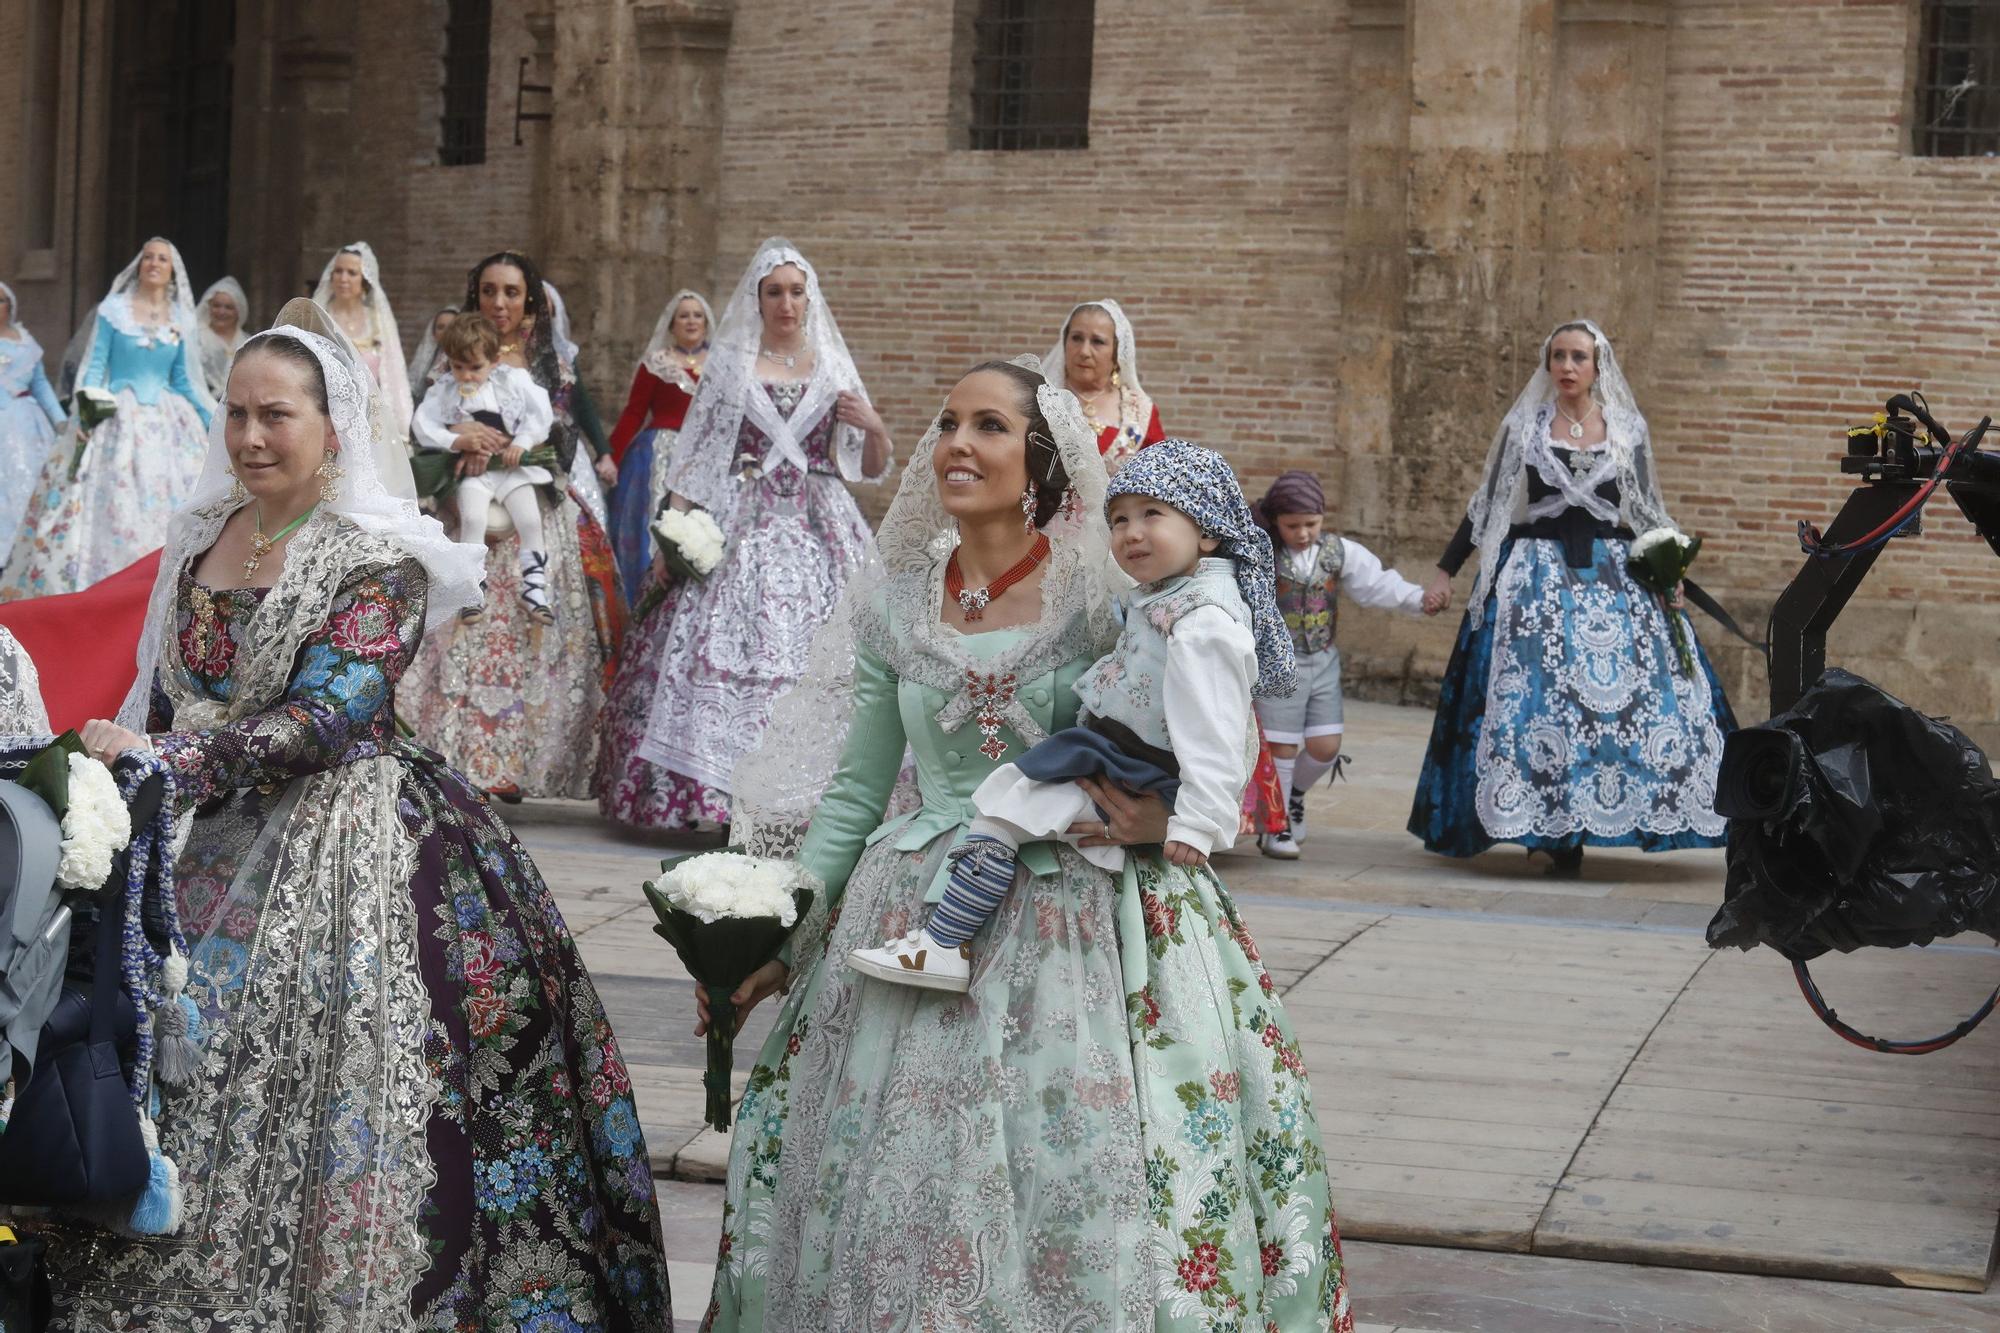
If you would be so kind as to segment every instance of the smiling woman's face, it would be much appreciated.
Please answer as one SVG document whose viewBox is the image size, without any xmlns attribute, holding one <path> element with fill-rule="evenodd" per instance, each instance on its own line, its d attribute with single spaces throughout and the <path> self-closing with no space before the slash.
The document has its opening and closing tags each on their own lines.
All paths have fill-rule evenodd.
<svg viewBox="0 0 2000 1333">
<path fill-rule="evenodd" d="M 939 433 L 932 456 L 940 499 L 947 512 L 962 522 L 1008 510 L 1018 517 L 1027 483 L 1027 412 L 1020 386 L 997 371 L 980 371 L 966 376 L 954 387 L 938 419 Z"/>
</svg>

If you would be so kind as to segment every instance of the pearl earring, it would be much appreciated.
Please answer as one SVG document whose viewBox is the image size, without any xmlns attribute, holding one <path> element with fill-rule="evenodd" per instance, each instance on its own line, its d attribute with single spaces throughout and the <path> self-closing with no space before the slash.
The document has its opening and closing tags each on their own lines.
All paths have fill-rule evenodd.
<svg viewBox="0 0 2000 1333">
<path fill-rule="evenodd" d="M 1039 487 L 1031 477 L 1026 491 L 1022 494 L 1021 505 L 1024 516 L 1024 529 L 1032 533 L 1035 529 L 1035 517 L 1039 502 Z"/>
</svg>

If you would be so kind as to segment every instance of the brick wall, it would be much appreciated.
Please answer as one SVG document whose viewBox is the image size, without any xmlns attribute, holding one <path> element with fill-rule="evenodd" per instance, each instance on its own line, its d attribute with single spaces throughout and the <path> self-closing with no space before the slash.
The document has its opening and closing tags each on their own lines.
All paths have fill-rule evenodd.
<svg viewBox="0 0 2000 1333">
<path fill-rule="evenodd" d="M 862 0 L 830 0 L 807 11 L 772 0 L 740 0 L 728 59 L 719 266 L 712 293 L 719 303 L 764 235 L 787 233 L 813 261 L 865 379 L 904 451 L 915 443 L 958 371 L 982 358 L 1048 349 L 1071 305 L 1095 297 L 1116 297 L 1135 322 L 1141 376 L 1169 431 L 1224 447 L 1249 474 L 1328 462 L 1342 208 L 1343 6 L 1264 0 L 1098 3 L 1088 150 L 979 153 L 949 150 L 952 6 L 948 2 L 888 7 Z"/>
<path fill-rule="evenodd" d="M 2000 163 L 1982 159 L 1924 159 L 1908 155 L 1909 60 L 1917 39 L 1916 3 L 1746 3 L 1742 0 L 1679 0 L 1671 27 L 1657 362 L 1634 375 L 1662 447 L 1663 472 L 1680 521 L 1709 535 L 1714 578 L 1759 612 L 1800 566 L 1793 525 L 1802 516 L 1824 525 L 1848 490 L 1834 467 L 1841 428 L 1866 419 L 1891 391 L 1920 387 L 1946 425 L 1963 429 L 1999 405 L 2000 215 L 1992 210 Z M 1894 542 L 1834 631 L 1828 655 L 1925 707 L 1952 714 L 1994 740 L 2000 715 L 2000 562 L 1941 495 L 1921 537 Z"/>
<path fill-rule="evenodd" d="M 1954 426 L 1988 411 L 2000 294 L 2000 219 L 1988 208 L 2000 162 L 1914 159 L 1906 153 L 1916 0 L 1592 0 L 1548 4 L 1415 0 L 1424 28 L 1408 41 L 1391 32 L 1409 11 L 1386 0 L 1098 0 L 1089 149 L 984 154 L 953 150 L 954 30 L 963 2 L 736 0 L 724 67 L 718 171 L 681 141 L 626 163 L 660 162 L 687 200 L 717 199 L 711 297 L 719 306 L 762 236 L 787 233 L 811 255 L 865 378 L 906 451 L 959 369 L 983 357 L 1046 349 L 1075 301 L 1116 296 L 1137 324 L 1140 370 L 1169 430 L 1225 448 L 1253 491 L 1282 466 L 1316 467 L 1330 485 L 1335 521 L 1412 575 L 1427 573 L 1547 321 L 1576 307 L 1606 316 L 1653 429 L 1669 503 L 1709 543 L 1700 574 L 1755 626 L 1798 565 L 1794 520 L 1828 520 L 1846 491 L 1833 466 L 1840 431 L 1897 388 L 1920 387 Z M 469 261 L 504 244 L 545 252 L 557 234 L 580 272 L 602 218 L 566 217 L 542 125 L 511 142 L 518 57 L 545 83 L 563 26 L 544 4 L 495 6 L 486 164 L 435 166 L 444 1 L 350 0 L 357 41 L 342 100 L 354 150 L 302 182 L 296 235 L 235 235 L 240 247 L 281 247 L 283 281 L 310 282 L 334 245 L 362 236 L 376 246 L 410 346 L 434 305 L 457 298 Z M 2000 741 L 2000 671 L 1989 665 L 2000 614 L 2000 563 L 1942 503 L 1924 536 L 1895 545 L 1835 632 L 1831 656 Z M 1345 634 L 1355 692 L 1425 697 L 1449 653 L 1455 613 L 1432 623 L 1356 613 Z M 1532 211 L 1582 207 L 1618 175 L 1602 166 L 1606 141 L 1554 128 L 1594 96 L 1609 109 L 1636 95 L 1656 108 L 1621 121 L 1646 198 L 1617 197 L 1621 235 L 1644 237 L 1646 254 L 1571 253 L 1591 231 Z M 1525 82 L 1492 132 L 1424 114 L 1420 163 L 1409 147 L 1410 89 L 1489 37 Z M 588 377 L 612 416 L 653 310 L 643 299 L 589 315 Z M 1761 666 L 1703 625 L 1745 716 L 1762 716 Z M 1502 144 L 1478 170 L 1512 174 L 1495 194 L 1432 141 L 1439 128 Z M 1581 42 L 1598 42 L 1586 90 L 1535 91 Z M 20 39 L 27 0 L 0 0 L 0 45 Z M 13 211 L 0 207 L 0 275 L 19 259 Z M 1443 272 L 1462 294 L 1463 327 L 1446 328 L 1450 297 L 1428 287 Z M 1601 44 L 1607 21 L 1641 33 L 1627 56 Z M 0 66 L 0 105 L 19 105 L 18 68 Z M 18 135 L 0 128 L 0 171 L 19 156 Z M 639 136 L 671 134 L 617 106 Z M 704 84 L 687 93 L 709 116 L 715 93 Z M 239 163 L 238 192 L 266 185 Z"/>
<path fill-rule="evenodd" d="M 355 149 L 338 189 L 328 191 L 300 237 L 296 265 L 300 290 L 308 291 L 335 248 L 358 239 L 369 241 L 382 263 L 383 283 L 398 316 L 406 354 L 413 351 L 433 310 L 462 300 L 467 269 L 478 258 L 505 247 L 537 252 L 544 232 L 535 192 L 544 126 L 526 125 L 521 147 L 513 143 L 516 70 L 521 56 L 534 56 L 535 43 L 521 5 L 494 5 L 487 105 L 486 161 L 474 165 L 443 166 L 438 163 L 445 0 L 423 0 L 424 21 L 414 22 L 408 0 L 360 0 L 359 31 L 398 34 L 397 40 L 365 43 L 356 62 L 349 92 Z M 544 82 L 531 64 L 528 82 Z"/>
</svg>

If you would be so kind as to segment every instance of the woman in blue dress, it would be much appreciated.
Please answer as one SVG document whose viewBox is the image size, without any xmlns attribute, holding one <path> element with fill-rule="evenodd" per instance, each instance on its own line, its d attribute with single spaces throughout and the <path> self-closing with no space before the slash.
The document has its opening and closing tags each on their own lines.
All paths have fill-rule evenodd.
<svg viewBox="0 0 2000 1333">
<path fill-rule="evenodd" d="M 164 545 L 170 516 L 194 489 L 207 448 L 207 427 L 214 407 L 200 369 L 195 295 L 177 249 L 158 237 L 149 240 L 99 303 L 81 359 L 76 387 L 107 390 L 116 400 L 115 413 L 86 432 L 75 413 L 41 471 L 27 521 L 16 538 L 0 586 L 0 600 L 70 592 L 92 584 Z"/>
<path fill-rule="evenodd" d="M 12 287 L 0 282 L 0 543 L 11 544 L 54 442 L 56 430 L 66 421 L 66 413 L 57 399 L 43 366 L 43 349 L 26 327 L 18 322 L 18 304 Z"/>
<path fill-rule="evenodd" d="M 1626 565 L 1634 536 L 1672 526 L 1657 486 L 1648 430 L 1604 333 L 1588 320 L 1561 324 L 1543 343 L 1539 368 L 1495 433 L 1481 485 L 1426 592 L 1426 610 L 1441 609 L 1450 601 L 1450 580 L 1476 546 L 1481 556 L 1477 579 L 1442 686 L 1435 724 L 1408 826 L 1433 851 L 1466 858 L 1504 840 L 1550 854 L 1552 876 L 1576 877 L 1586 844 L 1660 851 L 1721 845 L 1725 823 L 1712 807 L 1723 738 L 1735 725 L 1727 700 L 1675 597 L 1669 605 L 1634 581 Z M 1692 670 L 1681 669 L 1670 616 L 1693 647 Z"/>
</svg>

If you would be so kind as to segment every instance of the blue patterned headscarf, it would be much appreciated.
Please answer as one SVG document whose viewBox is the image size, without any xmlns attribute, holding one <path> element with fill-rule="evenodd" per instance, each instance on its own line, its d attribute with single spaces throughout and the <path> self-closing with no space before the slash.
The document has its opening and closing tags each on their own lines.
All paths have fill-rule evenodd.
<svg viewBox="0 0 2000 1333">
<path fill-rule="evenodd" d="M 1105 503 L 1124 494 L 1143 495 L 1163 501 L 1193 519 L 1204 535 L 1219 540 L 1218 554 L 1234 562 L 1237 584 L 1251 613 L 1258 668 L 1253 697 L 1285 698 L 1296 689 L 1296 664 L 1292 640 L 1276 604 L 1273 550 L 1268 535 L 1254 522 L 1250 507 L 1230 466 L 1218 453 L 1185 440 L 1168 439 L 1140 450 L 1110 481 Z"/>
</svg>

